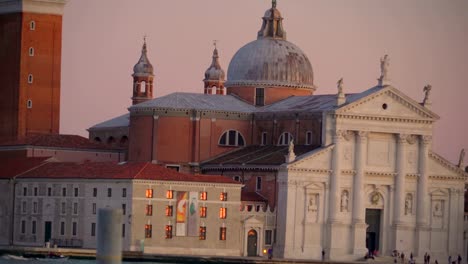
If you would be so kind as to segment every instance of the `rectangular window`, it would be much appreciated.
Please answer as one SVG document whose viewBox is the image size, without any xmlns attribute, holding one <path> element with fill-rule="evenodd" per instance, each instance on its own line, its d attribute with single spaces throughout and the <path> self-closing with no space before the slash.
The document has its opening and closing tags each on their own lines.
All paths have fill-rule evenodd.
<svg viewBox="0 0 468 264">
<path fill-rule="evenodd" d="M 265 245 L 271 245 L 272 243 L 272 230 L 265 230 Z"/>
<path fill-rule="evenodd" d="M 26 230 L 26 222 L 27 221 L 23 220 L 21 222 L 21 233 L 24 234 L 25 234 Z"/>
<path fill-rule="evenodd" d="M 152 225 L 148 224 L 146 224 L 145 227 L 145 238 L 151 238 L 152 236 Z"/>
<path fill-rule="evenodd" d="M 108 188 L 107 191 L 107 195 L 108 197 L 112 197 L 112 188 Z"/>
<path fill-rule="evenodd" d="M 166 208 L 166 216 L 173 216 L 173 206 L 171 205 L 167 205 Z"/>
<path fill-rule="evenodd" d="M 73 203 L 73 214 L 77 215 L 78 213 L 78 203 Z"/>
<path fill-rule="evenodd" d="M 264 106 L 264 88 L 256 88 L 255 95 L 256 106 Z"/>
<path fill-rule="evenodd" d="M 31 232 L 32 234 L 36 234 L 36 221 L 34 220 L 32 221 Z"/>
<path fill-rule="evenodd" d="M 33 213 L 37 213 L 38 211 L 38 202 L 33 202 Z"/>
<path fill-rule="evenodd" d="M 207 208 L 206 206 L 202 206 L 201 208 L 200 206 L 200 218 L 206 218 L 207 216 Z"/>
<path fill-rule="evenodd" d="M 127 197 L 127 190 L 128 189 L 124 188 L 122 190 L 122 197 Z"/>
<path fill-rule="evenodd" d="M 93 188 L 93 197 L 97 197 L 97 188 Z"/>
<path fill-rule="evenodd" d="M 38 196 L 38 188 L 36 187 L 34 187 L 34 196 Z"/>
<path fill-rule="evenodd" d="M 78 188 L 74 188 L 74 196 L 77 197 L 78 197 L 79 193 L 79 192 Z"/>
<path fill-rule="evenodd" d="M 125 228 L 125 224 L 122 224 L 122 237 L 125 237 L 125 230 L 126 232 Z"/>
<path fill-rule="evenodd" d="M 52 196 L 52 188 L 50 187 L 48 187 L 47 191 L 47 195 L 50 196 Z"/>
<path fill-rule="evenodd" d="M 226 240 L 226 227 L 220 227 L 220 235 L 219 239 L 222 240 Z"/>
<path fill-rule="evenodd" d="M 145 212 L 146 210 L 146 215 L 148 216 L 152 216 L 153 214 L 153 205 L 149 204 L 146 205 L 146 209 Z"/>
<path fill-rule="evenodd" d="M 96 234 L 96 223 L 91 223 L 91 236 L 93 236 L 93 238 Z"/>
<path fill-rule="evenodd" d="M 221 192 L 220 195 L 220 201 L 227 201 L 227 192 Z"/>
<path fill-rule="evenodd" d="M 126 204 L 122 204 L 122 207 L 123 215 L 126 215 Z"/>
<path fill-rule="evenodd" d="M 167 190 L 166 193 L 166 198 L 169 199 L 173 199 L 173 195 L 174 191 L 172 190 Z"/>
<path fill-rule="evenodd" d="M 206 191 L 202 191 L 201 193 L 200 191 L 200 200 L 207 200 L 207 192 Z"/>
<path fill-rule="evenodd" d="M 307 133 L 306 131 L 306 145 L 311 145 L 312 143 L 312 132 L 308 131 Z"/>
<path fill-rule="evenodd" d="M 95 215 L 97 210 L 97 208 L 96 203 L 93 203 L 92 206 L 92 214 Z"/>
<path fill-rule="evenodd" d="M 63 235 L 61 236 L 65 235 L 65 222 L 60 222 L 60 235 Z"/>
<path fill-rule="evenodd" d="M 172 239 L 172 225 L 166 225 L 165 230 L 165 238 L 168 239 Z"/>
<path fill-rule="evenodd" d="M 223 207 L 221 207 L 219 211 L 219 218 L 222 219 L 226 219 L 227 215 L 227 208 Z"/>
<path fill-rule="evenodd" d="M 256 189 L 257 191 L 262 190 L 262 178 L 261 176 L 257 176 L 256 179 Z"/>
<path fill-rule="evenodd" d="M 267 133 L 265 132 L 263 132 L 261 138 L 261 145 L 267 145 Z"/>
<path fill-rule="evenodd" d="M 77 235 L 77 222 L 73 222 L 72 225 L 72 235 L 75 236 Z"/>
<path fill-rule="evenodd" d="M 199 229 L 199 240 L 206 240 L 206 227 L 204 226 L 200 226 Z"/>
<path fill-rule="evenodd" d="M 67 203 L 63 202 L 61 204 L 61 214 L 66 214 L 66 204 Z"/>
<path fill-rule="evenodd" d="M 153 198 L 153 189 L 146 189 L 146 198 Z"/>
<path fill-rule="evenodd" d="M 67 195 L 67 191 L 66 188 L 62 188 L 62 196 L 66 197 L 65 196 Z"/>
<path fill-rule="evenodd" d="M 23 187 L 23 196 L 27 196 L 27 187 Z"/>
<path fill-rule="evenodd" d="M 26 213 L 27 211 L 27 205 L 26 201 L 23 201 L 22 204 L 22 213 Z"/>
</svg>

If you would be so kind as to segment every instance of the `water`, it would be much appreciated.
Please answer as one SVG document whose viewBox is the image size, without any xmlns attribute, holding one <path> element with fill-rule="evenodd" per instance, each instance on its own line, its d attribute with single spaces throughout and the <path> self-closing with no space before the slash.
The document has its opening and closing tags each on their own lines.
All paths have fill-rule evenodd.
<svg viewBox="0 0 468 264">
<path fill-rule="evenodd" d="M 55 264 L 59 263 L 76 264 L 94 264 L 97 262 L 94 260 L 85 260 L 77 259 L 57 260 L 48 260 L 44 259 L 40 260 L 37 260 L 33 258 L 23 260 L 19 260 L 5 259 L 4 257 L 0 257 L 0 264 Z M 154 262 L 122 262 L 122 264 L 152 264 L 150 263 L 159 264 L 166 264 L 168 263 Z"/>
</svg>

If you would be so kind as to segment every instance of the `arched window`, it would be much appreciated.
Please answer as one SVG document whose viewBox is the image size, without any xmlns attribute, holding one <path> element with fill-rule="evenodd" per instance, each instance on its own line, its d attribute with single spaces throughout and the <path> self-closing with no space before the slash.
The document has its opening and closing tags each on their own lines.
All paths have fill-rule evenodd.
<svg viewBox="0 0 468 264">
<path fill-rule="evenodd" d="M 245 141 L 243 135 L 242 137 L 241 133 L 235 130 L 229 130 L 225 132 L 224 132 L 219 141 L 219 145 L 226 146 L 243 146 L 245 145 Z"/>
<path fill-rule="evenodd" d="M 30 74 L 28 76 L 28 83 L 31 84 L 33 83 L 33 76 L 34 75 Z"/>
<path fill-rule="evenodd" d="M 122 138 L 120 140 L 120 145 L 125 146 L 128 142 L 128 137 L 126 136 L 122 136 Z"/>
<path fill-rule="evenodd" d="M 36 21 L 30 21 L 30 30 L 35 30 L 35 24 L 36 26 L 35 22 Z"/>
<path fill-rule="evenodd" d="M 31 47 L 29 49 L 29 56 L 34 56 L 34 49 L 35 48 Z"/>
<path fill-rule="evenodd" d="M 261 139 L 261 145 L 267 145 L 267 132 L 262 132 Z"/>
<path fill-rule="evenodd" d="M 146 82 L 144 81 L 143 80 L 140 84 L 140 92 L 142 93 L 146 93 Z"/>
<path fill-rule="evenodd" d="M 32 108 L 32 100 L 27 100 L 27 108 L 30 109 Z"/>
<path fill-rule="evenodd" d="M 285 132 L 281 134 L 278 141 L 278 145 L 281 146 L 288 145 L 293 138 L 291 134 L 289 132 Z"/>
<path fill-rule="evenodd" d="M 107 143 L 107 144 L 111 145 L 115 143 L 115 138 L 111 136 L 111 137 L 108 138 Z"/>
<path fill-rule="evenodd" d="M 216 86 L 212 86 L 211 89 L 211 94 L 216 94 L 217 90 L 217 87 Z"/>
<path fill-rule="evenodd" d="M 95 137 L 94 140 L 96 142 L 101 142 L 101 141 L 100 137 Z"/>
<path fill-rule="evenodd" d="M 306 134 L 306 138 L 305 142 L 306 140 L 305 144 L 307 145 L 311 145 L 312 143 L 312 133 L 311 131 L 307 131 Z"/>
</svg>

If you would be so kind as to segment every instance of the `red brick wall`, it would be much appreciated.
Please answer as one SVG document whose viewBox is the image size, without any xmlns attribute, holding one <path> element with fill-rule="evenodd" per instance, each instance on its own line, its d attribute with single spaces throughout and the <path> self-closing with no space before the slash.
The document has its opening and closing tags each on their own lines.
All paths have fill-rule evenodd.
<svg viewBox="0 0 468 264">
<path fill-rule="evenodd" d="M 265 87 L 264 93 L 265 99 L 265 105 L 268 105 L 291 96 L 301 96 L 312 95 L 314 91 L 307 89 L 299 89 L 283 87 Z M 240 97 L 250 103 L 255 105 L 255 87 L 230 87 L 226 89 L 228 94 L 234 94 Z"/>
<path fill-rule="evenodd" d="M 153 116 L 132 116 L 130 119 L 129 144 L 129 160 L 134 161 L 152 161 L 152 155 L 156 156 L 156 153 L 152 153 L 152 148 L 151 144 L 155 140 L 152 136 Z M 154 125 L 156 129 L 157 126 L 157 120 L 154 120 Z"/>
</svg>

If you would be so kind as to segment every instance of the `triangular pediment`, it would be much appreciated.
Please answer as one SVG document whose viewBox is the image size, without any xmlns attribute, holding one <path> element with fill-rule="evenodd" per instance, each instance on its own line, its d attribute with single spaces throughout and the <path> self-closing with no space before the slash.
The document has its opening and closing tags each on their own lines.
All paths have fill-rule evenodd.
<svg viewBox="0 0 468 264">
<path fill-rule="evenodd" d="M 368 116 L 376 117 L 391 118 L 414 120 L 431 120 L 433 121 L 439 119 L 437 115 L 419 103 L 404 94 L 400 91 L 393 87 L 389 86 L 386 87 L 368 94 L 357 100 L 338 108 L 335 113 L 345 115 Z"/>
</svg>

